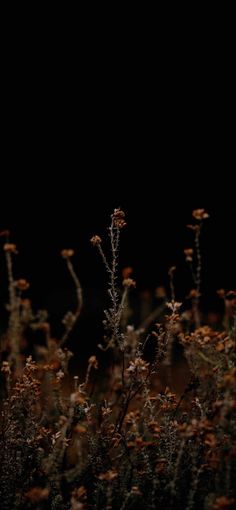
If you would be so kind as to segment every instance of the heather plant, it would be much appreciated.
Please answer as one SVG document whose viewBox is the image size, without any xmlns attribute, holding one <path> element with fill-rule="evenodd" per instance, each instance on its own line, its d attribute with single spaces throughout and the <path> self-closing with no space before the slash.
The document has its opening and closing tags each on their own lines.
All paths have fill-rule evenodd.
<svg viewBox="0 0 236 510">
<path fill-rule="evenodd" d="M 236 328 L 236 292 L 221 289 L 218 296 L 224 301 L 224 315 L 221 326 L 213 329 L 203 318 L 201 311 L 201 233 L 208 215 L 202 208 L 193 211 L 194 224 L 190 226 L 195 236 L 193 247 L 183 250 L 193 278 L 194 288 L 190 289 L 187 308 L 177 300 L 174 281 L 175 267 L 170 268 L 170 298 L 163 289 L 158 288 L 159 304 L 139 325 L 129 324 L 130 292 L 136 292 L 131 268 L 127 267 L 120 273 L 118 259 L 121 232 L 126 226 L 125 213 L 119 208 L 113 212 L 109 229 L 110 250 L 106 251 L 103 239 L 98 235 L 92 236 L 91 243 L 99 252 L 108 280 L 108 306 L 104 313 L 104 340 L 99 343 L 97 353 L 89 358 L 85 377 L 70 375 L 70 353 L 65 344 L 80 315 L 83 304 L 81 284 L 72 264 L 73 250 L 63 250 L 62 255 L 74 283 L 77 299 L 77 309 L 67 313 L 63 320 L 64 334 L 57 340 L 52 338 L 48 315 L 45 311 L 34 312 L 29 301 L 22 296 L 29 286 L 25 279 L 16 280 L 13 271 L 13 258 L 16 254 L 16 246 L 7 239 L 4 248 L 7 266 L 9 287 L 9 326 L 2 340 L 2 380 L 0 472 L 1 488 L 1 509 L 59 509 L 63 510 L 102 509 L 149 509 L 164 508 L 182 510 L 234 508 L 235 500 L 236 441 L 236 379 L 235 356 Z M 177 342 L 183 349 L 182 369 L 187 375 L 186 383 L 181 391 L 175 387 L 173 353 Z M 34 345 L 33 353 L 24 360 L 22 342 L 28 328 L 34 332 L 40 330 L 44 336 L 44 345 Z M 109 353 L 106 370 L 99 361 Z"/>
</svg>

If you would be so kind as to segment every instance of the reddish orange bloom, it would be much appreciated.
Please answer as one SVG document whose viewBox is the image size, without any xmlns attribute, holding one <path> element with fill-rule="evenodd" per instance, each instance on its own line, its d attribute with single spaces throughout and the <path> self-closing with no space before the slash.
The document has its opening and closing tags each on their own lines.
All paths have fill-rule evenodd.
<svg viewBox="0 0 236 510">
<path fill-rule="evenodd" d="M 202 209 L 195 209 L 197 210 L 193 210 L 192 214 L 194 218 L 200 221 L 204 219 L 205 219 L 209 218 L 209 214 L 204 211 L 206 210 Z"/>
</svg>

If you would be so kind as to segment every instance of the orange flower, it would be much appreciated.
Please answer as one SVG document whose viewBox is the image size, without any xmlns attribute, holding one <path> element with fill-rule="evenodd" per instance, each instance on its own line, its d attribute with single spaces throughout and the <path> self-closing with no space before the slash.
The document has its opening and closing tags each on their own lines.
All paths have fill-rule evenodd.
<svg viewBox="0 0 236 510">
<path fill-rule="evenodd" d="M 127 279 L 124 279 L 122 283 L 124 287 L 129 288 L 133 287 L 134 288 L 136 287 L 136 283 L 133 279 L 129 278 L 125 278 Z"/>
<path fill-rule="evenodd" d="M 187 262 L 192 262 L 193 258 L 193 249 L 191 248 L 186 248 L 188 249 L 184 249 L 184 252 L 186 259 Z"/>
<path fill-rule="evenodd" d="M 72 249 L 63 249 L 61 252 L 61 256 L 66 259 L 71 258 L 74 254 L 74 250 Z"/>
<path fill-rule="evenodd" d="M 88 364 L 95 369 L 98 369 L 98 363 L 97 359 L 95 355 L 94 355 L 90 357 L 88 361 Z"/>
<path fill-rule="evenodd" d="M 100 245 L 102 241 L 103 240 L 99 237 L 101 236 L 95 235 L 90 239 L 91 244 L 94 246 Z"/>
<path fill-rule="evenodd" d="M 185 298 L 190 299 L 192 299 L 200 297 L 201 293 L 200 295 L 199 291 L 196 290 L 198 289 L 192 289 L 189 293 L 187 297 Z"/>
<path fill-rule="evenodd" d="M 215 510 L 218 510 L 227 509 L 231 507 L 232 507 L 235 502 L 235 499 L 231 498 L 228 498 L 224 496 L 222 496 L 216 499 L 214 504 L 212 508 Z"/>
<path fill-rule="evenodd" d="M 126 226 L 125 218 L 125 214 L 120 208 L 116 208 L 118 209 L 115 209 L 113 214 L 112 215 L 112 219 L 114 223 L 115 226 L 120 229 Z"/>
<path fill-rule="evenodd" d="M 204 219 L 205 219 L 209 218 L 209 214 L 204 211 L 206 210 L 202 209 L 197 209 L 193 210 L 192 214 L 194 218 L 200 221 Z"/>
<path fill-rule="evenodd" d="M 210 433 L 206 434 L 206 435 L 204 443 L 211 448 L 215 448 L 217 443 L 215 435 L 211 433 Z"/>
<path fill-rule="evenodd" d="M 99 475 L 98 478 L 103 481 L 113 481 L 116 477 L 117 479 L 118 473 L 116 471 L 110 470 L 106 472 Z"/>
<path fill-rule="evenodd" d="M 49 493 L 49 489 L 40 487 L 35 487 L 31 489 L 25 494 L 25 495 L 27 499 L 28 499 L 33 503 L 38 503 L 43 500 L 48 499 Z"/>
<path fill-rule="evenodd" d="M 30 284 L 24 279 L 20 279 L 16 281 L 16 285 L 19 290 L 23 291 L 27 290 L 30 286 Z"/>
<path fill-rule="evenodd" d="M 123 267 L 122 274 L 123 278 L 125 279 L 129 278 L 133 271 L 133 268 L 129 266 L 124 268 Z"/>
<path fill-rule="evenodd" d="M 13 253 L 17 253 L 16 245 L 11 243 L 5 243 L 3 247 L 4 251 L 6 252 Z"/>
</svg>

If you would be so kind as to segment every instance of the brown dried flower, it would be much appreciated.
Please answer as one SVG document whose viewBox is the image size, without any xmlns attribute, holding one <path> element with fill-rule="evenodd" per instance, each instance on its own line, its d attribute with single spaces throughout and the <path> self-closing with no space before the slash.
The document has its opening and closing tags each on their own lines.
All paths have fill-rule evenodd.
<svg viewBox="0 0 236 510">
<path fill-rule="evenodd" d="M 88 361 L 88 364 L 95 369 L 98 369 L 98 363 L 97 359 L 95 355 L 94 355 L 90 357 Z"/>
<path fill-rule="evenodd" d="M 8 362 L 7 361 L 3 361 L 2 365 L 1 372 L 8 374 L 12 373 L 11 372 L 10 366 Z"/>
<path fill-rule="evenodd" d="M 128 267 L 124 267 L 122 270 L 122 274 L 124 280 L 125 279 L 129 278 L 133 271 L 133 268 L 129 266 Z"/>
<path fill-rule="evenodd" d="M 95 235 L 90 239 L 90 241 L 93 246 L 97 246 L 101 244 L 102 240 L 100 237 L 101 236 Z"/>
<path fill-rule="evenodd" d="M 122 283 L 124 287 L 130 288 L 134 288 L 136 287 L 136 283 L 133 279 L 129 278 L 125 278 Z"/>
<path fill-rule="evenodd" d="M 61 256 L 66 259 L 71 258 L 74 254 L 74 250 L 72 249 L 63 249 L 61 252 Z"/>
<path fill-rule="evenodd" d="M 184 252 L 186 259 L 187 262 L 192 262 L 193 258 L 193 249 L 191 248 L 186 248 L 188 249 L 184 249 Z"/>
<path fill-rule="evenodd" d="M 4 251 L 6 252 L 13 253 L 17 253 L 16 245 L 11 243 L 5 243 L 3 247 Z"/>
<path fill-rule="evenodd" d="M 225 290 L 223 289 L 219 289 L 218 291 L 217 289 L 217 294 L 219 297 L 224 299 L 225 295 Z"/>
<path fill-rule="evenodd" d="M 110 470 L 106 472 L 99 475 L 98 478 L 103 481 L 113 481 L 116 477 L 117 479 L 118 473 L 116 471 Z"/>
<path fill-rule="evenodd" d="M 113 214 L 112 215 L 112 219 L 115 226 L 120 229 L 126 226 L 125 218 L 125 214 L 120 208 L 116 208 L 118 209 L 115 209 Z"/>
<path fill-rule="evenodd" d="M 202 209 L 197 209 L 193 210 L 192 214 L 194 218 L 200 221 L 204 219 L 205 219 L 209 218 L 209 214 L 204 211 L 206 210 Z"/>
<path fill-rule="evenodd" d="M 199 298 L 201 294 L 200 293 L 197 289 L 194 289 L 190 290 L 190 291 L 186 298 L 188 299 L 192 299 Z"/>
<path fill-rule="evenodd" d="M 43 500 L 48 499 L 49 493 L 49 488 L 35 487 L 31 489 L 25 494 L 25 495 L 27 499 L 28 499 L 33 503 L 38 503 Z"/>
<path fill-rule="evenodd" d="M 218 498 L 217 498 L 214 503 L 212 508 L 215 510 L 217 510 L 228 509 L 228 508 L 232 507 L 235 502 L 235 499 L 226 497 L 227 496 L 222 496 Z"/>
<path fill-rule="evenodd" d="M 16 286 L 19 290 L 23 291 L 27 290 L 30 286 L 29 282 L 26 282 L 28 281 L 24 279 L 20 279 L 15 282 Z"/>
</svg>

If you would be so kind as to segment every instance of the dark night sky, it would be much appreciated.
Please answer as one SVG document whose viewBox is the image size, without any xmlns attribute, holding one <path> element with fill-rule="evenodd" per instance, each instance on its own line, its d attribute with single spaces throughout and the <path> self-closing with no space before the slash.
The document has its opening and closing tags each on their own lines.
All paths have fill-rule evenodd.
<svg viewBox="0 0 236 510">
<path fill-rule="evenodd" d="M 87 297 L 86 307 L 88 318 L 92 323 L 94 308 L 103 306 L 105 271 L 96 252 L 88 241 L 94 233 L 104 236 L 112 209 L 120 205 L 127 214 L 127 227 L 124 232 L 121 247 L 121 265 L 133 265 L 138 290 L 168 283 L 167 272 L 171 265 L 177 265 L 176 280 L 177 299 L 182 300 L 191 286 L 181 252 L 191 244 L 191 234 L 184 226 L 191 221 L 191 211 L 202 206 L 211 214 L 203 232 L 204 278 L 204 289 L 210 308 L 215 306 L 214 296 L 216 289 L 223 287 L 227 289 L 236 288 L 235 266 L 236 254 L 234 240 L 236 214 L 234 192 L 231 175 L 234 161 L 232 135 L 217 115 L 212 103 L 204 112 L 197 101 L 191 111 L 183 113 L 178 102 L 173 100 L 157 119 L 157 126 L 150 121 L 150 108 L 139 110 L 133 99 L 130 108 L 112 100 L 113 109 L 109 112 L 107 98 L 105 112 L 96 97 L 77 128 L 69 123 L 70 104 L 67 109 L 67 115 L 53 103 L 53 109 L 46 109 L 40 100 L 33 103 L 35 109 L 24 111 L 24 104 L 15 99 L 16 108 L 8 118 L 2 142 L 4 167 L 1 176 L 0 229 L 10 229 L 19 249 L 15 270 L 17 277 L 25 277 L 31 281 L 30 294 L 37 306 L 49 308 L 51 313 L 61 317 L 71 302 L 71 287 L 59 251 L 68 246 L 76 249 L 74 261 Z M 0 277 L 4 282 L 4 262 L 1 256 Z M 1 298 L 6 301 L 6 294 L 2 283 Z M 157 178 L 153 182 L 153 172 Z"/>
<path fill-rule="evenodd" d="M 75 263 L 78 268 L 84 286 L 99 287 L 103 285 L 103 269 L 94 249 L 90 246 L 89 239 L 94 232 L 105 236 L 110 214 L 115 207 L 121 206 L 127 214 L 128 225 L 123 234 L 121 257 L 122 263 L 134 266 L 138 284 L 142 287 L 155 287 L 158 283 L 166 282 L 166 274 L 170 265 L 179 264 L 181 273 L 183 263 L 182 250 L 192 243 L 192 234 L 185 228 L 186 224 L 191 222 L 191 212 L 193 208 L 204 207 L 210 212 L 210 219 L 206 222 L 203 234 L 203 249 L 205 270 L 210 291 L 223 286 L 230 288 L 235 286 L 235 273 L 234 269 L 235 251 L 233 244 L 233 237 L 235 218 L 235 205 L 231 198 L 232 186 L 223 173 L 221 177 L 211 177 L 208 185 L 203 173 L 198 173 L 193 170 L 181 177 L 178 172 L 168 171 L 157 161 L 156 166 L 157 181 L 154 185 L 150 172 L 145 167 L 140 174 L 135 174 L 135 169 L 125 172 L 114 170 L 106 177 L 100 175 L 100 170 L 87 170 L 78 164 L 78 178 L 77 183 L 71 172 L 64 170 L 57 175 L 56 170 L 51 182 L 38 170 L 32 170 L 31 176 L 19 176 L 11 195 L 11 177 L 7 179 L 7 191 L 1 204 L 0 228 L 10 228 L 19 248 L 20 254 L 19 258 L 23 273 L 32 280 L 33 287 L 40 298 L 52 291 L 61 288 L 65 285 L 62 262 L 59 256 L 60 249 L 64 247 L 75 247 L 76 253 Z M 181 278 L 185 279 L 185 272 Z"/>
</svg>

